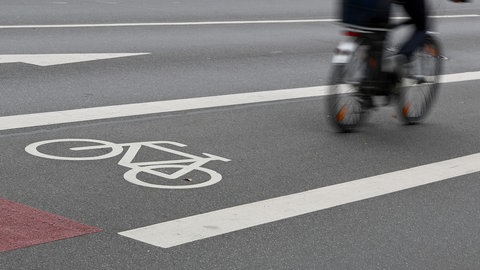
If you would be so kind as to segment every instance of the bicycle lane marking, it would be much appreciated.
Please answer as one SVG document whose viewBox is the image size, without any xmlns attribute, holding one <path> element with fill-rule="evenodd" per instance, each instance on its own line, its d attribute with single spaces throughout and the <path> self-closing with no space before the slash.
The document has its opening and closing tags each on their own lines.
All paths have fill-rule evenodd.
<svg viewBox="0 0 480 270">
<path fill-rule="evenodd" d="M 126 237 L 159 247 L 168 248 L 253 227 L 302 215 L 342 205 L 372 198 L 465 175 L 480 172 L 480 153 L 470 155 L 393 172 L 329 186 L 298 193 L 219 210 L 143 227 L 121 232 L 119 234 Z"/>
<path fill-rule="evenodd" d="M 32 127 L 44 126 L 77 122 L 109 119 L 171 112 L 175 112 L 199 109 L 211 108 L 267 102 L 306 98 L 319 97 L 328 95 L 328 90 L 330 86 L 320 86 L 275 90 L 234 94 L 182 99 L 150 102 L 78 109 L 29 114 L 6 116 L 0 117 L 0 130 L 9 130 Z M 442 75 L 440 79 L 440 83 L 450 83 L 474 80 L 480 80 L 480 71 L 470 72 Z"/>
<path fill-rule="evenodd" d="M 130 183 L 146 187 L 166 189 L 185 189 L 198 188 L 212 185 L 222 180 L 222 175 L 215 171 L 201 166 L 211 161 L 218 161 L 229 162 L 229 159 L 207 153 L 203 153 L 204 156 L 198 156 L 162 146 L 160 145 L 166 145 L 180 147 L 185 147 L 188 145 L 170 141 L 154 141 L 127 143 L 118 144 L 106 141 L 90 139 L 58 139 L 42 141 L 30 144 L 25 147 L 25 151 L 31 155 L 47 159 L 73 161 L 90 161 L 111 158 L 124 153 L 117 165 L 131 169 L 124 173 L 124 179 Z M 100 154 L 81 156 L 59 156 L 48 154 L 38 150 L 38 147 L 58 143 L 86 143 L 95 145 L 69 147 L 72 152 L 78 152 L 93 150 L 108 149 L 109 152 Z M 209 175 L 210 178 L 201 182 L 190 183 L 187 185 L 180 185 L 172 183 L 150 183 L 142 180 L 137 175 L 143 173 L 169 180 L 177 179 L 193 171 L 200 171 Z M 135 161 L 136 155 L 141 151 L 142 147 L 172 154 L 181 158 L 181 159 L 145 161 L 141 162 Z M 156 170 L 159 169 L 173 169 L 177 171 L 168 173 Z M 189 178 L 188 182 L 194 181 Z M 128 149 L 125 152 L 124 147 Z"/>
</svg>

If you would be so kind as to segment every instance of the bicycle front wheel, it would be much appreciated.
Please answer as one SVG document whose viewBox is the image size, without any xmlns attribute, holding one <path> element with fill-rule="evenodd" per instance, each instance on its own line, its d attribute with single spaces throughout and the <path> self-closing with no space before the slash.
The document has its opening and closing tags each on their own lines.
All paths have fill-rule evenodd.
<svg viewBox="0 0 480 270">
<path fill-rule="evenodd" d="M 399 93 L 398 111 L 399 119 L 406 124 L 414 124 L 422 121 L 431 110 L 431 108 L 438 95 L 439 83 L 439 77 L 442 68 L 441 49 L 438 41 L 432 36 L 428 35 L 425 44 L 415 52 L 404 76 Z"/>
<path fill-rule="evenodd" d="M 157 165 L 133 168 L 124 174 L 124 179 L 131 183 L 141 186 L 152 188 L 165 189 L 191 189 L 209 186 L 217 183 L 222 180 L 222 175 L 217 172 L 207 168 L 199 167 L 196 168 L 190 172 L 188 172 L 179 179 L 173 179 L 168 176 L 170 170 L 182 170 L 189 166 L 176 164 L 166 164 L 164 165 Z M 161 170 L 165 170 L 165 172 L 160 172 Z"/>
</svg>

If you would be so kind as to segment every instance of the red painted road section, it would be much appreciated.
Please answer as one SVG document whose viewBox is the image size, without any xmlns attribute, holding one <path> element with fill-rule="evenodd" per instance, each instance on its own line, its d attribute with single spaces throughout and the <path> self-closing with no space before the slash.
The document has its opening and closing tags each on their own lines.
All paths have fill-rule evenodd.
<svg viewBox="0 0 480 270">
<path fill-rule="evenodd" d="M 0 198 L 0 253 L 11 250 L 49 242 L 97 232 L 101 231 L 101 229 L 76 222 L 72 220 L 37 209 Z"/>
</svg>

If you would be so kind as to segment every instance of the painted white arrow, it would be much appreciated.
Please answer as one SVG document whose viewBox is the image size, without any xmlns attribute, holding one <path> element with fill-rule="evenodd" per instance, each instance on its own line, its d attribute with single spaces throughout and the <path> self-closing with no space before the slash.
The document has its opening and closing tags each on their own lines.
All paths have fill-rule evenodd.
<svg viewBox="0 0 480 270">
<path fill-rule="evenodd" d="M 47 66 L 64 64 L 82 62 L 97 60 L 109 59 L 116 58 L 149 54 L 151 53 L 76 53 L 74 54 L 20 54 L 0 55 L 0 63 L 18 63 L 20 62 L 34 65 L 43 66 Z"/>
</svg>

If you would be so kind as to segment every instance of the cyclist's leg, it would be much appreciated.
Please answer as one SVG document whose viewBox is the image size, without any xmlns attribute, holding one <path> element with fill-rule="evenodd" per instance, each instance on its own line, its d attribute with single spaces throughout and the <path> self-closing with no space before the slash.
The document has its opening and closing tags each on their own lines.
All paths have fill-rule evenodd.
<svg viewBox="0 0 480 270">
<path fill-rule="evenodd" d="M 425 0 L 406 0 L 404 5 L 404 9 L 413 21 L 415 26 L 415 30 L 407 41 L 402 47 L 399 52 L 399 54 L 404 55 L 409 59 L 413 55 L 414 51 L 424 43 L 426 36 L 427 26 L 427 12 Z"/>
<path fill-rule="evenodd" d="M 403 45 L 397 54 L 389 56 L 385 59 L 385 64 L 383 70 L 391 75 L 393 81 L 398 81 L 403 75 L 403 65 L 411 61 L 411 58 L 417 48 L 423 45 L 427 36 L 427 9 L 425 0 L 407 0 L 402 4 L 406 12 L 412 20 L 415 27 L 414 31 L 409 38 Z"/>
</svg>

